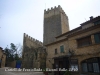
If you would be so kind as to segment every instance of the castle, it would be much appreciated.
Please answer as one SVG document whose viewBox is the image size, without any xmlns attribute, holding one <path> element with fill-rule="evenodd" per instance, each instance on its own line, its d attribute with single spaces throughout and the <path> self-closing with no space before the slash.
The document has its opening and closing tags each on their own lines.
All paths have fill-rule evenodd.
<svg viewBox="0 0 100 75">
<path fill-rule="evenodd" d="M 39 48 L 41 47 L 41 49 L 39 49 L 41 51 L 40 53 L 42 53 L 44 59 L 46 59 L 46 55 L 45 55 L 47 51 L 46 50 L 45 45 L 55 41 L 56 40 L 55 37 L 59 35 L 69 31 L 69 27 L 68 18 L 63 10 L 59 4 L 58 7 L 54 6 L 56 7 L 46 10 L 48 11 L 44 10 L 44 30 L 43 39 L 43 43 L 38 40 L 35 39 L 29 36 L 25 33 L 24 32 L 23 41 L 23 54 L 22 52 L 23 57 L 21 58 L 23 58 L 22 67 L 26 68 L 30 68 L 34 67 L 35 68 L 39 68 L 40 66 L 40 59 L 41 55 L 40 57 L 39 51 L 37 51 L 38 49 Z M 37 58 L 38 59 L 34 59 L 36 56 L 35 54 L 37 53 Z M 44 60 L 43 60 L 43 61 L 47 62 Z M 27 62 L 28 60 L 28 64 Z M 39 66 L 36 66 L 37 65 Z"/>
<path fill-rule="evenodd" d="M 93 16 L 90 17 L 90 20 L 87 21 L 81 24 L 80 25 L 80 26 L 72 30 L 69 29 L 68 17 L 63 10 L 60 5 L 57 7 L 56 7 L 46 10 L 44 10 L 44 27 L 43 32 L 44 30 L 43 37 L 43 43 L 42 43 L 38 41 L 38 42 L 32 38 L 24 34 L 23 51 L 23 59 L 24 67 L 27 65 L 28 68 L 33 67 L 39 68 L 41 64 L 42 69 L 45 65 L 46 67 L 47 68 L 53 68 L 53 69 L 57 68 L 74 69 L 72 68 L 78 69 L 74 72 L 75 71 L 70 72 L 72 73 L 72 75 L 92 75 L 99 75 L 100 73 L 100 16 L 93 18 Z M 65 73 L 61 71 L 57 71 L 59 72 L 54 72 L 54 75 L 62 75 Z M 40 59 L 42 53 L 43 57 L 41 58 Z M 43 58 L 44 61 L 40 62 Z M 46 65 L 44 64 L 46 61 Z M 28 65 L 28 64 L 29 63 L 31 64 Z"/>
</svg>

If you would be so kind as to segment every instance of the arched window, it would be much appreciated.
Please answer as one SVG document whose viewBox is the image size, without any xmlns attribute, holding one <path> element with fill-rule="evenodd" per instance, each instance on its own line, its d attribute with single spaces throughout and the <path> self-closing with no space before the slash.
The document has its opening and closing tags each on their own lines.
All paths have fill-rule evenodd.
<svg viewBox="0 0 100 75">
<path fill-rule="evenodd" d="M 96 58 L 92 58 L 84 60 L 81 64 L 82 68 L 82 71 L 85 72 L 95 72 L 99 73 L 100 71 L 100 57 L 94 57 Z"/>
</svg>

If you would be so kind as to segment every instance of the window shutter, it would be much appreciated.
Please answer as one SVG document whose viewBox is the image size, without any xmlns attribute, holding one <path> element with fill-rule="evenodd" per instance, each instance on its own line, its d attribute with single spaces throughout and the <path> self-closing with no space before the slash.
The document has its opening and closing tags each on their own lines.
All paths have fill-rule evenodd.
<svg viewBox="0 0 100 75">
<path fill-rule="evenodd" d="M 60 46 L 60 51 L 62 54 L 62 46 Z"/>
<path fill-rule="evenodd" d="M 93 66 L 94 72 L 99 72 L 99 64 L 97 63 L 93 63 Z"/>
<path fill-rule="evenodd" d="M 87 67 L 88 65 L 88 70 L 89 72 L 93 72 L 93 68 L 91 67 L 93 67 L 92 63 L 88 63 Z"/>
<path fill-rule="evenodd" d="M 64 52 L 64 46 L 60 46 L 60 51 L 61 53 Z"/>
<path fill-rule="evenodd" d="M 82 68 L 83 72 L 88 72 L 87 67 L 87 63 L 82 63 Z"/>
<path fill-rule="evenodd" d="M 57 49 L 55 49 L 55 54 L 57 54 Z"/>
<path fill-rule="evenodd" d="M 100 43 L 100 39 L 98 34 L 96 34 L 94 35 L 95 43 Z"/>
<path fill-rule="evenodd" d="M 62 52 L 64 52 L 64 46 L 62 46 Z"/>
</svg>

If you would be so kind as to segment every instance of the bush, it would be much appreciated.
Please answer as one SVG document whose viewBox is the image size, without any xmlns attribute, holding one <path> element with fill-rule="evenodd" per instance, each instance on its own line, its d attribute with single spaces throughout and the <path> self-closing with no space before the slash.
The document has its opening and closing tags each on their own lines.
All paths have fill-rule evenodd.
<svg viewBox="0 0 100 75">
<path fill-rule="evenodd" d="M 70 71 L 67 70 L 64 74 L 65 75 L 71 75 Z"/>
</svg>

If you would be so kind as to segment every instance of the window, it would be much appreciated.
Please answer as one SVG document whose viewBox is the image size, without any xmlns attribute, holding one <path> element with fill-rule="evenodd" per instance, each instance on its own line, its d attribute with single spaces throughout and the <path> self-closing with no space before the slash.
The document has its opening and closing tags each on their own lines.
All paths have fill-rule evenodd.
<svg viewBox="0 0 100 75">
<path fill-rule="evenodd" d="M 64 51 L 64 46 L 62 46 L 64 45 L 60 46 L 60 53 L 63 53 Z"/>
<path fill-rule="evenodd" d="M 87 63 L 82 63 L 82 68 L 83 72 L 88 72 L 87 67 Z"/>
<path fill-rule="evenodd" d="M 95 35 L 94 33 L 94 37 L 95 43 L 100 43 L 100 33 L 96 33 Z"/>
<path fill-rule="evenodd" d="M 76 59 L 71 59 L 70 62 L 72 72 L 73 71 L 78 71 L 78 60 Z"/>
<path fill-rule="evenodd" d="M 82 38 L 77 40 L 78 46 L 78 47 L 87 46 L 91 44 L 92 43 L 91 40 L 91 36 L 87 36 L 89 37 Z"/>
<path fill-rule="evenodd" d="M 82 71 L 85 72 L 95 72 L 99 73 L 100 71 L 100 58 L 89 58 L 91 59 L 84 60 L 82 63 Z"/>
<path fill-rule="evenodd" d="M 57 54 L 57 49 L 55 49 L 55 54 Z"/>
<path fill-rule="evenodd" d="M 100 20 L 95 22 L 94 21 L 94 25 L 96 25 L 100 24 Z"/>
</svg>

